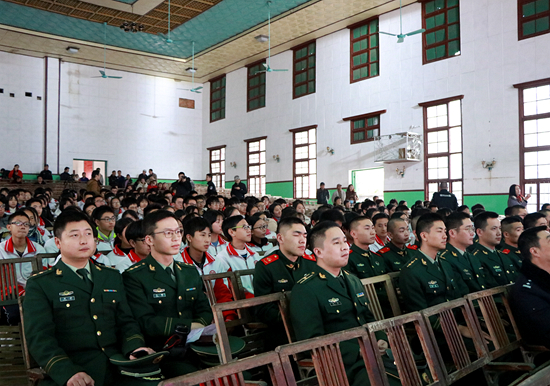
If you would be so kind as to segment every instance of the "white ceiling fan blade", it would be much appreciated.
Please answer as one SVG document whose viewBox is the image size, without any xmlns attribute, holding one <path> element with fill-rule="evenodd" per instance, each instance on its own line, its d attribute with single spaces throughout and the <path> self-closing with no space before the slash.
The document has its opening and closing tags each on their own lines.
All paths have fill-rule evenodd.
<svg viewBox="0 0 550 386">
<path fill-rule="evenodd" d="M 265 63 L 262 63 L 262 65 L 266 68 L 270 67 Z"/>
<path fill-rule="evenodd" d="M 260 71 L 256 71 L 255 74 L 256 76 L 256 74 L 269 72 L 269 70 L 262 70 Z"/>
<path fill-rule="evenodd" d="M 288 71 L 288 69 L 272 69 L 272 71 L 284 72 Z"/>
<path fill-rule="evenodd" d="M 90 78 L 103 78 L 103 76 L 93 76 Z"/>
<path fill-rule="evenodd" d="M 109 78 L 118 79 L 122 79 L 122 77 L 118 76 L 106 76 Z"/>
<path fill-rule="evenodd" d="M 201 86 L 199 87 L 194 88 L 194 90 L 199 90 L 204 88 Z"/>
<path fill-rule="evenodd" d="M 403 43 L 406 35 L 402 35 L 398 37 L 397 43 Z"/>
<path fill-rule="evenodd" d="M 398 36 L 397 34 L 387 33 L 388 32 L 379 31 L 380 34 L 383 34 L 391 36 Z"/>
<path fill-rule="evenodd" d="M 410 36 L 421 33 L 425 32 L 425 29 L 421 29 L 405 34 L 406 36 Z"/>
</svg>

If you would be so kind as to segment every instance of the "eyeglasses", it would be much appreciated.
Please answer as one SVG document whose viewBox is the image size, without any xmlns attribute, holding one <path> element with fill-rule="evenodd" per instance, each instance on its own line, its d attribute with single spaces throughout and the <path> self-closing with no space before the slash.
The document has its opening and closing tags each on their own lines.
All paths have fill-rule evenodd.
<svg viewBox="0 0 550 386">
<path fill-rule="evenodd" d="M 237 226 L 232 229 L 237 229 L 241 228 L 245 230 L 250 230 L 253 228 L 249 225 L 245 225 L 241 226 Z"/>
<path fill-rule="evenodd" d="M 166 238 L 173 238 L 174 235 L 179 238 L 182 237 L 182 231 L 181 229 L 178 229 L 174 230 L 166 230 L 158 232 L 154 232 L 151 234 L 159 234 L 163 233 Z"/>
<path fill-rule="evenodd" d="M 99 220 L 109 222 L 114 222 L 116 221 L 116 217 L 114 215 L 113 217 L 103 218 Z"/>
<path fill-rule="evenodd" d="M 255 229 L 259 229 L 264 230 L 268 228 L 268 227 L 267 225 L 263 225 L 258 227 L 252 228 Z"/>
<path fill-rule="evenodd" d="M 12 222 L 9 224 L 13 225 L 25 227 L 27 227 L 27 228 L 31 226 L 32 225 L 28 222 L 15 221 L 17 222 Z"/>
<path fill-rule="evenodd" d="M 3 205 L 2 203 L 0 206 L 0 209 L 4 209 L 5 207 L 4 203 Z"/>
</svg>

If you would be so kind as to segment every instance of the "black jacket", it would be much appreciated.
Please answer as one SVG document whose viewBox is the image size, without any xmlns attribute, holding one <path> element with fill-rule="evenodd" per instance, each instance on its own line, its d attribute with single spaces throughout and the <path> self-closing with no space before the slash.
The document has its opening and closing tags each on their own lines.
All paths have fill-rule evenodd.
<svg viewBox="0 0 550 386">
<path fill-rule="evenodd" d="M 53 179 L 52 174 L 53 173 L 49 170 L 44 170 L 40 172 L 39 176 L 42 177 L 43 180 L 51 180 Z"/>
<path fill-rule="evenodd" d="M 71 174 L 67 172 L 64 172 L 60 174 L 60 180 L 64 181 L 68 181 L 72 180 L 72 176 Z"/>
<path fill-rule="evenodd" d="M 328 201 L 330 197 L 330 194 L 328 190 L 326 189 L 318 189 L 317 192 L 316 196 L 317 200 L 317 204 L 328 204 Z"/>
<path fill-rule="evenodd" d="M 524 259 L 522 264 L 521 273 L 513 286 L 510 296 L 510 305 L 522 338 L 526 343 L 536 345 L 542 345 L 550 349 L 550 274 L 533 264 L 530 260 Z"/>
<path fill-rule="evenodd" d="M 243 199 L 247 193 L 247 186 L 241 181 L 239 184 L 235 183 L 233 184 L 231 192 L 231 197 L 235 197 L 239 199 Z M 241 189 L 236 189 L 238 187 Z"/>
<path fill-rule="evenodd" d="M 438 192 L 434 193 L 432 197 L 431 204 L 435 205 L 439 208 L 447 208 L 453 210 L 451 211 L 456 211 L 458 207 L 458 204 L 456 196 L 447 190 L 443 189 Z"/>
<path fill-rule="evenodd" d="M 179 196 L 184 197 L 188 196 L 192 190 L 192 186 L 189 179 L 187 177 L 186 180 L 182 182 L 178 180 L 174 182 L 171 186 L 171 188 L 176 190 L 175 195 L 175 196 Z"/>
<path fill-rule="evenodd" d="M 215 184 L 211 181 L 208 181 L 207 186 L 207 190 L 206 197 L 208 197 L 212 196 L 217 195 L 217 192 Z"/>
</svg>

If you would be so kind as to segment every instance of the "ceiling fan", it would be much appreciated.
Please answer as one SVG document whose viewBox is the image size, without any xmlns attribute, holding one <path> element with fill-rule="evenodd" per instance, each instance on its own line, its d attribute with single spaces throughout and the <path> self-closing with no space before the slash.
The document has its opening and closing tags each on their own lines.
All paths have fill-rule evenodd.
<svg viewBox="0 0 550 386">
<path fill-rule="evenodd" d="M 398 38 L 397 43 L 403 43 L 405 38 L 405 37 L 414 35 L 425 32 L 425 29 L 421 29 L 411 32 L 404 34 L 403 35 L 402 26 L 402 0 L 400 0 L 400 33 L 398 34 L 394 34 L 386 32 L 380 31 L 379 32 L 379 33 L 387 35 L 394 36 Z"/>
<path fill-rule="evenodd" d="M 104 63 L 103 70 L 99 70 L 101 76 L 95 76 L 91 78 L 107 78 L 120 79 L 123 77 L 117 76 L 107 76 L 106 73 L 106 32 L 107 24 L 108 23 L 104 22 Z"/>
<path fill-rule="evenodd" d="M 171 39 L 171 18 L 170 20 L 171 14 L 171 2 L 172 1 L 168 0 L 168 27 L 167 34 L 159 33 L 157 34 L 160 36 L 164 39 L 166 43 L 172 43 L 177 40 L 175 40 Z"/>
<path fill-rule="evenodd" d="M 194 40 L 192 43 L 192 67 L 186 70 L 192 73 L 192 88 L 190 89 L 186 89 L 178 88 L 178 90 L 182 90 L 189 91 L 197 93 L 201 93 L 201 91 L 198 91 L 204 88 L 202 86 L 196 87 L 194 87 L 194 75 L 196 71 L 196 69 L 194 65 L 195 54 L 194 49 Z"/>
<path fill-rule="evenodd" d="M 288 69 L 273 69 L 270 67 L 271 47 L 271 43 L 270 22 L 270 8 L 271 1 L 267 1 L 268 11 L 268 45 L 269 43 L 267 63 L 262 63 L 263 67 L 264 66 L 265 70 L 258 71 L 257 70 L 255 74 L 266 72 L 281 72 L 288 71 Z"/>
</svg>

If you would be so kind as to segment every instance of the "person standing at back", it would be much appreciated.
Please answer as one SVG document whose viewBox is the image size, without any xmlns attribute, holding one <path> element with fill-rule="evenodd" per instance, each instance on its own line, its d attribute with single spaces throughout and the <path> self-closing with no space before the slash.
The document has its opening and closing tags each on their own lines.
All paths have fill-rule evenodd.
<svg viewBox="0 0 550 386">
<path fill-rule="evenodd" d="M 436 205 L 439 208 L 447 208 L 453 211 L 456 211 L 458 207 L 458 202 L 456 196 L 448 191 L 448 182 L 441 182 L 439 185 L 440 189 L 439 192 L 435 192 L 432 197 L 431 202 L 432 205 Z"/>
</svg>

